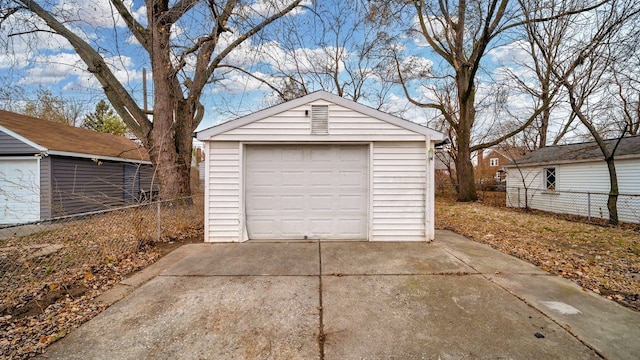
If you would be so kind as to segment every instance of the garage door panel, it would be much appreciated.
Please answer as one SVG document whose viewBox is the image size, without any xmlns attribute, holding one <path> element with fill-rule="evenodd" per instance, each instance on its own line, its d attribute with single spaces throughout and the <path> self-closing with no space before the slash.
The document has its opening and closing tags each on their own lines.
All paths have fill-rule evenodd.
<svg viewBox="0 0 640 360">
<path fill-rule="evenodd" d="M 305 200 L 303 195 L 285 195 L 287 196 L 282 196 L 281 200 L 282 206 L 282 211 L 304 211 L 304 202 Z M 271 206 L 273 209 L 273 201 Z"/>
<path fill-rule="evenodd" d="M 276 198 L 274 195 L 253 195 L 253 210 L 257 212 L 265 211 L 270 212 L 272 211 Z"/>
<path fill-rule="evenodd" d="M 357 212 L 362 210 L 363 196 L 361 195 L 339 195 L 338 198 L 338 203 L 341 210 L 348 211 L 353 211 Z"/>
<path fill-rule="evenodd" d="M 367 181 L 367 174 L 359 171 L 344 170 L 337 173 L 340 178 L 341 187 L 345 187 L 354 188 L 354 187 L 361 188 L 361 185 Z"/>
<path fill-rule="evenodd" d="M 287 238 L 292 239 L 299 238 L 300 234 L 300 230 L 304 225 L 304 219 L 294 218 L 282 218 L 281 224 L 282 238 Z"/>
<path fill-rule="evenodd" d="M 321 211 L 329 212 L 333 210 L 333 197 L 330 195 L 311 195 L 309 198 L 310 203 L 309 205 L 309 209 L 314 212 L 316 211 L 323 212 Z M 327 216 L 327 213 L 322 215 Z"/>
<path fill-rule="evenodd" d="M 261 187 L 274 187 L 274 183 L 273 179 L 277 178 L 279 176 L 272 170 L 266 171 L 258 170 L 254 170 L 254 176 L 253 176 L 247 180 L 247 185 L 252 188 Z"/>
<path fill-rule="evenodd" d="M 340 232 L 351 236 L 356 236 L 360 233 L 362 228 L 366 225 L 362 220 L 358 219 L 341 219 L 337 221 Z"/>
<path fill-rule="evenodd" d="M 336 147 L 315 147 L 310 149 L 310 160 L 313 162 L 324 162 L 329 163 L 336 160 L 335 153 L 336 151 Z"/>
<path fill-rule="evenodd" d="M 333 171 L 311 171 L 310 174 L 309 184 L 314 187 L 324 187 L 331 188 L 335 183 L 334 175 Z"/>
<path fill-rule="evenodd" d="M 286 187 L 301 188 L 303 185 L 307 175 L 302 171 L 295 171 L 283 170 L 281 174 L 281 185 Z"/>
<path fill-rule="evenodd" d="M 281 150 L 279 159 L 286 161 L 299 161 L 299 162 L 303 161 L 304 155 L 303 157 L 303 152 L 301 148 L 287 148 L 289 149 L 285 149 Z M 274 157 L 278 159 L 278 156 Z"/>
<path fill-rule="evenodd" d="M 247 227 L 250 239 L 301 239 L 305 237 L 323 239 L 366 239 L 368 219 L 368 146 L 364 145 L 353 146 L 331 145 L 257 145 L 246 147 L 245 180 Z M 265 201 L 266 194 L 274 196 Z M 262 177 L 261 181 L 255 181 L 255 177 Z M 265 221 L 268 217 L 272 221 Z"/>
</svg>

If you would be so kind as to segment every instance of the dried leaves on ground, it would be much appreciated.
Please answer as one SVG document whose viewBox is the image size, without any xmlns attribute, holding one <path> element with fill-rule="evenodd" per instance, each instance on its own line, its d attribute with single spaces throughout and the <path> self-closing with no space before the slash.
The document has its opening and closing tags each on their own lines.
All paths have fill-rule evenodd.
<svg viewBox="0 0 640 360">
<path fill-rule="evenodd" d="M 0 358 L 23 359 L 39 354 L 48 346 L 103 310 L 103 305 L 93 301 L 96 297 L 116 284 L 130 274 L 153 263 L 164 253 L 163 249 L 185 241 L 202 240 L 203 218 L 201 201 L 194 204 L 178 205 L 170 203 L 160 206 L 150 205 L 53 223 L 15 229 L 14 235 L 0 239 Z"/>
<path fill-rule="evenodd" d="M 640 231 L 633 227 L 617 227 L 596 225 L 566 220 L 558 216 L 538 212 L 530 213 L 517 209 L 493 207 L 476 202 L 472 203 L 460 203 L 439 197 L 436 201 L 436 227 L 453 231 L 506 253 L 527 261 L 549 272 L 572 280 L 588 291 L 592 291 L 633 309 L 640 311 Z"/>
</svg>

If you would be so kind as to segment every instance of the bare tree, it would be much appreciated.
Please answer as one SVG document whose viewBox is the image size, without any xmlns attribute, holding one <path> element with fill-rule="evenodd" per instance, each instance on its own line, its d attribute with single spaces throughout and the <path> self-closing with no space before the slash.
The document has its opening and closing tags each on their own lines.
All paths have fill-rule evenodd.
<svg viewBox="0 0 640 360">
<path fill-rule="evenodd" d="M 124 0 L 109 0 L 109 7 L 114 13 L 101 15 L 113 18 L 113 34 L 104 42 L 82 33 L 82 29 L 91 33 L 93 24 L 82 23 L 84 13 L 70 6 L 56 6 L 57 2 L 26 0 L 0 0 L 0 25 L 15 25 L 10 31 L 16 36 L 38 32 L 54 33 L 66 39 L 86 65 L 88 70 L 99 82 L 113 107 L 132 132 L 141 140 L 148 151 L 157 173 L 160 187 L 160 197 L 164 199 L 190 195 L 189 171 L 192 149 L 191 134 L 201 122 L 205 110 L 200 100 L 206 86 L 215 82 L 215 73 L 234 50 L 272 23 L 294 10 L 302 0 L 281 1 L 264 0 L 254 8 L 239 0 L 215 1 L 192 0 L 160 1 L 145 0 L 144 17 L 138 19 L 131 3 Z M 121 56 L 121 48 L 117 36 L 130 36 L 130 41 L 138 43 L 138 47 L 151 66 L 154 91 L 152 121 L 124 82 L 119 80 L 106 59 L 105 53 Z M 115 24 L 124 24 L 126 31 L 121 33 Z M 94 25 L 94 33 L 99 31 Z"/>
<path fill-rule="evenodd" d="M 525 144 L 530 151 L 547 146 L 549 144 L 556 145 L 568 133 L 576 128 L 575 116 L 563 108 L 566 103 L 564 99 L 563 87 L 554 81 L 552 66 L 563 58 L 562 48 L 567 38 L 571 38 L 572 34 L 569 27 L 570 17 L 561 15 L 567 12 L 567 7 L 559 6 L 555 3 L 547 3 L 537 0 L 518 0 L 526 20 L 523 26 L 522 40 L 514 42 L 530 56 L 517 62 L 517 72 L 509 71 L 510 77 L 524 94 L 529 96 L 534 107 L 538 108 L 542 105 L 547 104 L 529 128 L 517 136 L 519 144 Z M 553 19 L 546 21 L 534 21 L 537 19 Z M 538 41 L 532 41 L 532 36 L 536 37 Z M 565 115 L 558 115 L 564 111 Z"/>
<path fill-rule="evenodd" d="M 39 89 L 36 93 L 36 98 L 25 101 L 24 107 L 21 112 L 26 115 L 50 121 L 57 122 L 73 126 L 79 126 L 82 122 L 82 115 L 85 110 L 83 103 L 78 100 L 70 99 L 66 99 L 60 96 L 54 95 L 50 90 Z"/>
<path fill-rule="evenodd" d="M 562 46 L 562 57 L 547 65 L 552 69 L 554 80 L 566 90 L 569 104 L 574 115 L 584 126 L 597 143 L 606 162 L 609 175 L 610 189 L 608 201 L 609 223 L 618 224 L 617 201 L 619 191 L 614 158 L 617 145 L 609 148 L 605 140 L 611 129 L 611 123 L 606 117 L 612 100 L 607 90 L 613 84 L 615 64 L 625 60 L 620 51 L 629 41 L 635 41 L 636 34 L 629 32 L 631 26 L 639 21 L 640 5 L 632 0 L 611 0 L 593 12 L 573 15 L 565 19 L 571 31 L 580 35 L 565 40 Z M 530 33 L 530 37 L 544 53 L 545 49 L 539 33 Z M 575 1 L 566 1 L 561 4 L 565 9 L 577 6 Z M 544 59 L 552 59 L 546 55 Z M 617 135 L 622 137 L 624 133 Z"/>
<path fill-rule="evenodd" d="M 314 8 L 313 16 L 301 18 L 290 17 L 278 23 L 282 34 L 278 42 L 262 47 L 263 59 L 272 65 L 271 82 L 281 101 L 317 90 L 324 90 L 354 101 L 364 101 L 381 110 L 387 102 L 389 89 L 393 84 L 380 81 L 380 74 L 385 58 L 379 56 L 379 49 L 388 44 L 383 29 L 369 20 L 368 6 L 363 5 L 362 0 L 342 0 L 344 1 L 318 2 Z"/>
<path fill-rule="evenodd" d="M 495 0 L 487 1 L 473 0 L 443 1 L 415 0 L 413 3 L 418 24 L 417 35 L 427 42 L 432 52 L 443 61 L 443 74 L 424 79 L 444 83 L 444 87 L 453 89 L 454 95 L 446 97 L 452 102 L 432 101 L 425 102 L 413 98 L 407 87 L 407 80 L 402 76 L 401 61 L 397 62 L 398 75 L 403 86 L 408 99 L 417 106 L 434 109 L 440 112 L 455 134 L 456 155 L 455 159 L 458 187 L 458 201 L 473 201 L 477 199 L 473 169 L 471 158 L 472 152 L 495 145 L 521 131 L 534 121 L 542 107 L 522 124 L 502 135 L 478 144 L 472 144 L 472 136 L 477 114 L 477 77 L 481 67 L 481 63 L 491 45 L 503 32 L 521 25 L 523 20 L 518 7 L 510 6 L 509 0 Z M 442 86 L 433 88 L 436 93 L 442 90 Z"/>
</svg>

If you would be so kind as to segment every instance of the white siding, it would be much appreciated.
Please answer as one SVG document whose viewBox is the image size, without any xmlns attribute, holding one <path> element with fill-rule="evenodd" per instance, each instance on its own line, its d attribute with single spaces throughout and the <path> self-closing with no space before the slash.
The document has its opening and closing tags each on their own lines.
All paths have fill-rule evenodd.
<svg viewBox="0 0 640 360">
<path fill-rule="evenodd" d="M 426 175 L 426 155 L 425 142 L 375 142 L 373 146 L 372 175 L 372 203 L 372 231 L 370 240 L 377 241 L 425 241 L 425 197 Z"/>
<path fill-rule="evenodd" d="M 424 140 L 424 136 L 384 121 L 376 119 L 347 108 L 322 100 L 309 103 L 275 115 L 228 131 L 213 137 L 212 140 L 257 141 L 361 141 L 404 139 L 402 140 Z M 311 135 L 311 109 L 312 105 L 329 105 L 328 134 Z M 309 115 L 304 115 L 306 110 Z"/>
<path fill-rule="evenodd" d="M 210 142 L 209 147 L 209 153 L 206 160 L 208 167 L 205 195 L 206 195 L 207 216 L 205 241 L 215 242 L 220 241 L 240 241 L 240 219 L 241 215 L 240 204 L 240 163 L 241 156 L 239 142 Z"/>
<path fill-rule="evenodd" d="M 577 163 L 528 167 L 520 168 L 521 172 L 514 168 L 510 168 L 507 180 L 507 206 L 520 207 L 527 205 L 531 208 L 545 211 L 595 217 L 608 218 L 607 200 L 610 187 L 608 171 L 605 161 L 598 162 L 581 162 Z M 640 194 L 640 159 L 625 159 L 616 161 L 616 169 L 619 186 L 619 193 L 623 195 L 633 195 Z M 640 197 L 630 197 L 620 196 L 618 200 L 618 211 L 620 221 L 627 222 L 640 223 Z M 544 177 L 543 172 L 545 167 L 556 167 L 556 192 L 544 190 Z M 522 181 L 523 175 L 527 186 L 526 191 Z M 525 193 L 529 201 L 525 203 Z"/>
</svg>

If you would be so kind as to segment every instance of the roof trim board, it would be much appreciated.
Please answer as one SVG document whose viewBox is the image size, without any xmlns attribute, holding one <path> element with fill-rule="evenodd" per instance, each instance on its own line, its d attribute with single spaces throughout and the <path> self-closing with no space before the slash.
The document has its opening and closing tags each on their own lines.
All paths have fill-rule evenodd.
<svg viewBox="0 0 640 360">
<path fill-rule="evenodd" d="M 318 100 L 324 100 L 363 114 L 420 134 L 430 136 L 431 141 L 441 141 L 445 138 L 444 134 L 432 129 L 386 113 L 381 111 L 335 95 L 324 91 L 317 91 L 310 94 L 264 109 L 242 117 L 219 124 L 196 133 L 197 140 L 206 141 L 212 137 L 226 132 L 252 123 Z"/>
<path fill-rule="evenodd" d="M 536 150 L 518 158 L 516 162 L 505 165 L 511 167 L 516 166 L 531 166 L 552 163 L 566 163 L 604 161 L 604 156 L 598 145 L 594 140 L 588 142 L 548 146 Z M 640 156 L 640 135 L 633 135 L 620 138 L 609 139 L 603 140 L 610 152 L 616 146 L 616 152 L 615 159 L 625 159 L 636 158 Z"/>
<path fill-rule="evenodd" d="M 521 163 L 513 162 L 503 165 L 504 168 L 516 168 L 520 167 L 523 168 L 528 167 L 551 166 L 567 164 L 585 163 L 594 162 L 603 162 L 606 160 L 602 157 L 599 158 L 594 158 L 571 160 L 554 160 L 535 162 Z M 640 154 L 629 154 L 627 155 L 615 156 L 613 161 L 623 160 L 627 160 L 640 159 Z"/>
<path fill-rule="evenodd" d="M 87 154 L 71 152 L 59 151 L 51 150 L 53 151 L 47 151 L 45 155 L 65 156 L 69 157 L 82 158 L 104 160 L 120 162 L 125 162 L 139 164 L 146 164 L 150 165 L 153 164 L 149 161 L 124 158 L 107 156 L 91 154 Z"/>
<path fill-rule="evenodd" d="M 46 152 L 48 149 L 24 137 L 5 127 L 1 125 L 0 126 L 0 131 L 1 131 L 10 136 L 32 147 L 41 152 Z"/>
</svg>

